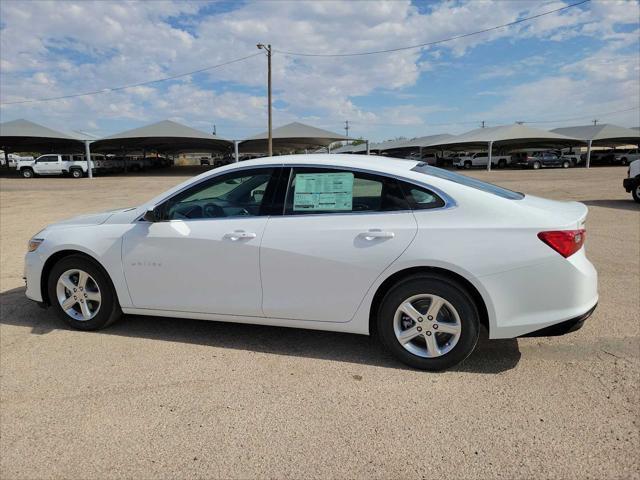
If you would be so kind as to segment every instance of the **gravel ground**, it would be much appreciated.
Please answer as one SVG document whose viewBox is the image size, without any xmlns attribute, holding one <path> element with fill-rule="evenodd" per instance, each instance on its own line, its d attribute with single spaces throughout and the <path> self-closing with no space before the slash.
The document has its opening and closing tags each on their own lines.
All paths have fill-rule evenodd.
<svg viewBox="0 0 640 480">
<path fill-rule="evenodd" d="M 184 179 L 192 172 L 182 169 L 156 176 L 118 176 L 79 180 L 56 178 L 0 178 L 0 308 L 0 477 L 4 478 L 425 478 L 640 478 L 640 294 L 640 208 L 622 188 L 623 167 L 604 167 L 591 169 L 475 172 L 471 175 L 514 189 L 555 199 L 584 201 L 589 207 L 587 253 L 600 275 L 600 306 L 582 330 L 564 337 L 481 342 L 477 351 L 456 370 L 435 374 L 414 371 L 395 362 L 373 339 L 363 336 L 188 320 L 130 316 L 103 332 L 75 332 L 25 298 L 21 275 L 26 241 L 46 224 L 81 213 L 136 205 Z"/>
</svg>

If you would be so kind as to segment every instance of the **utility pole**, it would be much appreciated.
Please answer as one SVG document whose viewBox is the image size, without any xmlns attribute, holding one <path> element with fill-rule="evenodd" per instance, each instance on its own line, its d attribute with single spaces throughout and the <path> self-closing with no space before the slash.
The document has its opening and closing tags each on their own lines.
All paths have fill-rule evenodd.
<svg viewBox="0 0 640 480">
<path fill-rule="evenodd" d="M 346 137 L 349 137 L 349 121 L 347 120 L 345 120 L 345 127 Z M 347 139 L 346 144 L 348 144 L 348 140 Z"/>
<path fill-rule="evenodd" d="M 593 120 L 593 125 L 595 126 L 597 124 L 598 120 L 596 119 Z"/>
<path fill-rule="evenodd" d="M 481 128 L 485 128 L 485 121 L 482 121 L 481 126 Z"/>
<path fill-rule="evenodd" d="M 258 49 L 263 49 L 267 52 L 268 66 L 268 132 L 268 156 L 273 156 L 272 133 L 272 81 L 271 64 L 272 50 L 270 44 L 266 45 L 261 43 L 256 45 Z"/>
<path fill-rule="evenodd" d="M 213 127 L 213 131 L 212 133 L 215 137 L 216 133 L 216 126 L 214 123 Z"/>
</svg>

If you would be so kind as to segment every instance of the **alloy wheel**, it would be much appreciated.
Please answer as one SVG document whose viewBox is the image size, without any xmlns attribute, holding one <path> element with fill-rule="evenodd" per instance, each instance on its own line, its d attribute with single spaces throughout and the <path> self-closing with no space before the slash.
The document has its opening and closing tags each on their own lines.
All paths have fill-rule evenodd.
<svg viewBox="0 0 640 480">
<path fill-rule="evenodd" d="M 78 321 L 87 321 L 93 319 L 99 311 L 102 300 L 100 289 L 95 279 L 86 272 L 79 269 L 70 269 L 61 274 L 57 282 L 56 289 L 57 299 L 62 310 L 70 317 Z"/>
<path fill-rule="evenodd" d="M 420 294 L 408 298 L 400 304 L 395 313 L 393 326 L 397 341 L 408 351 L 417 356 L 425 358 L 436 358 L 447 354 L 455 347 L 461 337 L 462 325 L 459 314 L 452 304 L 440 296 L 429 294 Z"/>
</svg>

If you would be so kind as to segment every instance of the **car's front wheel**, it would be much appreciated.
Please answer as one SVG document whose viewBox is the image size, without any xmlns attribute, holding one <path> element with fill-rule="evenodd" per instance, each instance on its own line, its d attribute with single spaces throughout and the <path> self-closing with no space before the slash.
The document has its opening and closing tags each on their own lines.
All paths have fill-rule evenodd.
<svg viewBox="0 0 640 480">
<path fill-rule="evenodd" d="M 640 203 L 640 185 L 637 185 L 632 191 L 632 196 L 635 201 L 639 203 Z"/>
<path fill-rule="evenodd" d="M 96 330 L 106 327 L 121 317 L 120 307 L 112 283 L 106 274 L 92 260 L 80 255 L 72 255 L 64 258 L 54 265 L 48 279 L 48 291 L 50 303 L 62 319 L 73 328 L 84 330 Z"/>
<path fill-rule="evenodd" d="M 533 169 L 540 169 L 541 167 L 541 163 L 539 161 L 535 161 L 532 166 Z"/>
<path fill-rule="evenodd" d="M 570 168 L 571 164 L 569 161 L 565 160 L 562 164 L 562 168 Z"/>
<path fill-rule="evenodd" d="M 466 290 L 456 282 L 446 277 L 437 275 L 416 275 L 402 281 L 390 289 L 380 304 L 377 321 L 378 332 L 383 343 L 400 361 L 414 368 L 435 371 L 447 369 L 461 362 L 471 354 L 477 343 L 479 336 L 479 316 L 476 306 Z"/>
</svg>

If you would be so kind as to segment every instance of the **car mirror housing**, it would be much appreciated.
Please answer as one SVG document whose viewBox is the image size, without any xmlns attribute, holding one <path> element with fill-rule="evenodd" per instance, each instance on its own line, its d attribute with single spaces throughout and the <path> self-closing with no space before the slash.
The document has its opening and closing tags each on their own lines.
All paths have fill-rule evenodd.
<svg viewBox="0 0 640 480">
<path fill-rule="evenodd" d="M 156 208 L 151 208 L 146 211 L 142 218 L 146 221 L 153 223 L 156 222 L 161 221 L 160 208 L 158 207 L 154 207 Z"/>
</svg>

